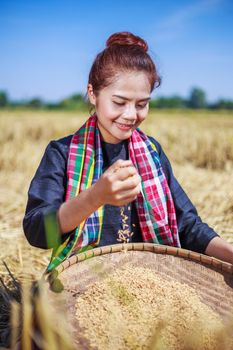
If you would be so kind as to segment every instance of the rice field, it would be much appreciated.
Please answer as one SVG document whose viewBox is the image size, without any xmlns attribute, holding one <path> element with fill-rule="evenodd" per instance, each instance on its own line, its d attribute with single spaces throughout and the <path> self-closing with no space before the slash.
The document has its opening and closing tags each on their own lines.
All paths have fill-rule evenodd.
<svg viewBox="0 0 233 350">
<path fill-rule="evenodd" d="M 233 245 L 233 114 L 229 112 L 185 111 L 158 111 L 150 114 L 141 127 L 143 131 L 157 139 L 162 145 L 165 152 L 170 160 L 176 177 L 195 205 L 202 219 L 217 231 L 224 238 Z M 0 259 L 5 261 L 15 276 L 23 281 L 36 279 L 40 278 L 49 261 L 50 251 L 43 250 L 31 247 L 27 242 L 22 231 L 22 224 L 27 198 L 27 190 L 45 149 L 50 140 L 59 138 L 75 132 L 84 122 L 88 116 L 88 113 L 73 112 L 19 111 L 0 110 L 0 144 L 1 148 L 0 159 L 0 234 L 1 244 Z M 7 284 L 8 273 L 1 263 L 0 268 L 0 275 Z"/>
</svg>

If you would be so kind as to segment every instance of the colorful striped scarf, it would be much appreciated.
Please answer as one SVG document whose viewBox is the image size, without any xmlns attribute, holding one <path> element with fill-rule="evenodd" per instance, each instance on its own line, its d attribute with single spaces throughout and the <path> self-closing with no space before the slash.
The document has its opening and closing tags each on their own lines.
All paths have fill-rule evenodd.
<svg viewBox="0 0 233 350">
<path fill-rule="evenodd" d="M 148 242 L 173 246 L 180 246 L 174 205 L 169 187 L 162 169 L 159 157 L 155 146 L 148 137 L 139 129 L 135 129 L 128 141 L 129 157 L 136 168 L 141 177 L 142 190 L 135 201 L 143 241 Z M 100 135 L 97 125 L 97 117 L 94 113 L 86 122 L 73 136 L 71 142 L 69 150 L 67 170 L 67 182 L 66 201 L 74 197 L 98 181 L 102 173 L 103 162 L 103 158 Z M 46 271 L 50 271 L 72 254 L 90 249 L 97 246 L 100 240 L 104 213 L 104 206 L 102 206 L 79 225 L 75 231 L 53 254 L 49 265 Z"/>
</svg>

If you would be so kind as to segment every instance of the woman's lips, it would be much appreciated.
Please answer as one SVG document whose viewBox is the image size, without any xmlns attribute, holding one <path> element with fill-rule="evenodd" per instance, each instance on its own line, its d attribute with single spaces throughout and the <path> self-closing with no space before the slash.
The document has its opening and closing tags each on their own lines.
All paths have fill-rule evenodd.
<svg viewBox="0 0 233 350">
<path fill-rule="evenodd" d="M 115 123 L 119 129 L 124 130 L 128 130 L 133 129 L 131 128 L 135 125 L 133 124 L 123 124 L 116 122 Z"/>
</svg>

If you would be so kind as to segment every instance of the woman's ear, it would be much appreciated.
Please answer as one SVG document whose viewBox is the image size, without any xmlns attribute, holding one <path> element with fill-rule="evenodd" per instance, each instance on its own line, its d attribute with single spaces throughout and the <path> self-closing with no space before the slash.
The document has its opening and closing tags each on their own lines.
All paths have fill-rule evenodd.
<svg viewBox="0 0 233 350">
<path fill-rule="evenodd" d="M 96 104 L 96 97 L 93 90 L 92 84 L 88 84 L 87 89 L 88 97 L 91 104 L 95 106 Z"/>
</svg>

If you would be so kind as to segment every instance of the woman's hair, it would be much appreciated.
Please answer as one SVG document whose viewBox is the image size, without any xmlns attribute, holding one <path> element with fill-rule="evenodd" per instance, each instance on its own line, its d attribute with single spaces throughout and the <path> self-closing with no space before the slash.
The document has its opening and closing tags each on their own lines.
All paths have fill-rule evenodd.
<svg viewBox="0 0 233 350">
<path fill-rule="evenodd" d="M 100 90 L 109 85 L 114 81 L 119 72 L 142 72 L 146 73 L 152 90 L 160 85 L 161 80 L 157 72 L 156 66 L 148 53 L 148 46 L 145 40 L 129 32 L 119 32 L 111 35 L 106 42 L 106 48 L 96 56 L 90 71 L 88 83 L 93 85 L 93 91 L 97 96 Z"/>
</svg>

